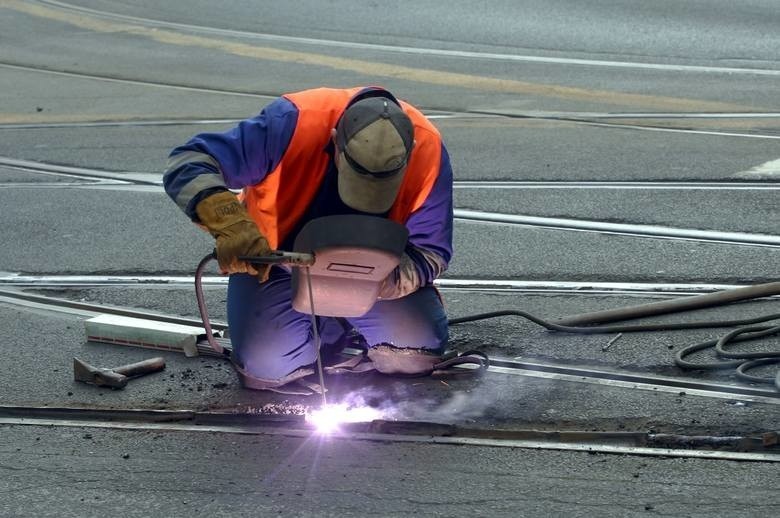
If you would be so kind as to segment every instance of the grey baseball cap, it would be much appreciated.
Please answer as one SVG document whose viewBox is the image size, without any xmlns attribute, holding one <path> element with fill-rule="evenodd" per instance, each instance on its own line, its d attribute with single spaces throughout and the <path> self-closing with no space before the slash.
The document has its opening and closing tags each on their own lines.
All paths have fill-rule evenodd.
<svg viewBox="0 0 780 518">
<path fill-rule="evenodd" d="M 414 143 L 414 124 L 394 100 L 383 97 L 371 97 L 355 102 L 346 109 L 336 128 L 336 151 L 339 155 L 338 166 L 338 191 L 343 202 L 354 209 L 375 214 L 383 213 L 390 209 L 398 193 Z"/>
</svg>

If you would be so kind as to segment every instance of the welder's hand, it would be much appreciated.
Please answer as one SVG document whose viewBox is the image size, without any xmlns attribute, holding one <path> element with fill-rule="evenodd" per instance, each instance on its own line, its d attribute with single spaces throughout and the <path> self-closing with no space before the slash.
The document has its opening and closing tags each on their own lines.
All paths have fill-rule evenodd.
<svg viewBox="0 0 780 518">
<path fill-rule="evenodd" d="M 223 191 L 207 197 L 200 201 L 196 207 L 196 212 L 201 222 L 215 238 L 218 263 L 223 273 L 247 273 L 258 276 L 259 280 L 263 282 L 268 279 L 270 265 L 253 265 L 239 259 L 240 256 L 266 256 L 272 253 L 267 241 L 262 235 L 244 207 L 233 193 L 229 191 Z"/>
</svg>

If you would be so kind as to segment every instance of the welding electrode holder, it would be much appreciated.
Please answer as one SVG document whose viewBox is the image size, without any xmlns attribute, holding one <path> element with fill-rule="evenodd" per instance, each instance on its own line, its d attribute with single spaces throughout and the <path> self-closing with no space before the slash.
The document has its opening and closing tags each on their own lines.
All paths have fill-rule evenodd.
<svg viewBox="0 0 780 518">
<path fill-rule="evenodd" d="M 255 264 L 288 265 L 306 269 L 308 274 L 308 268 L 314 264 L 315 259 L 314 254 L 310 253 L 279 251 L 273 251 L 268 256 L 239 256 L 240 260 Z M 198 267 L 195 281 L 198 304 L 206 333 L 207 341 L 215 352 L 228 356 L 227 351 L 214 339 L 202 294 L 201 277 L 203 268 L 208 261 L 216 259 L 218 255 L 215 248 L 212 253 L 203 258 Z M 323 407 L 327 404 L 320 352 L 320 342 L 317 330 L 316 318 L 313 309 L 313 304 L 310 277 L 307 275 L 310 300 L 312 327 L 314 331 L 317 354 L 317 365 L 321 390 L 322 403 Z"/>
<path fill-rule="evenodd" d="M 253 264 L 276 265 L 285 265 L 303 267 L 313 265 L 315 260 L 314 254 L 308 253 L 280 251 L 272 251 L 271 254 L 264 256 L 239 256 L 239 259 Z M 216 258 L 216 249 L 213 254 Z"/>
<path fill-rule="evenodd" d="M 285 265 L 305 267 L 313 265 L 315 259 L 314 254 L 308 253 L 281 251 L 271 251 L 270 255 L 262 256 L 239 256 L 238 259 L 244 261 L 254 264 L 273 265 Z M 207 258 L 214 259 L 218 259 L 216 247 Z"/>
</svg>

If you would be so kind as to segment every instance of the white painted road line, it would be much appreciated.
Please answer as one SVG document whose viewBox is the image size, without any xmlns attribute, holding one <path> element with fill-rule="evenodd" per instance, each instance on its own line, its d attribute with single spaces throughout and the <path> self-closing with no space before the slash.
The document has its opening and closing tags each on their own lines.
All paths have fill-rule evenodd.
<svg viewBox="0 0 780 518">
<path fill-rule="evenodd" d="M 733 175 L 734 178 L 743 179 L 780 179 L 780 159 L 766 162 L 749 170 Z"/>
</svg>

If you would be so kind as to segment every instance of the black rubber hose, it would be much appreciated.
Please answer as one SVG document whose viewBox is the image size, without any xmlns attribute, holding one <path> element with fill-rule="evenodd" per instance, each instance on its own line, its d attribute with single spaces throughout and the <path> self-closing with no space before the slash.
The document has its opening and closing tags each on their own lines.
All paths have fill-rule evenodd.
<svg viewBox="0 0 780 518">
<path fill-rule="evenodd" d="M 199 311 L 204 327 L 207 340 L 212 349 L 219 354 L 228 355 L 228 352 L 215 340 L 209 318 L 202 289 L 202 281 L 203 271 L 206 265 L 211 261 L 216 259 L 216 252 L 212 252 L 204 257 L 199 263 L 196 269 L 195 276 L 195 287 L 197 303 Z"/>
<path fill-rule="evenodd" d="M 693 322 L 683 323 L 670 323 L 627 325 L 593 326 L 570 326 L 557 324 L 543 319 L 527 312 L 515 310 L 503 310 L 494 312 L 484 313 L 470 316 L 455 318 L 448 320 L 448 325 L 455 325 L 467 322 L 504 316 L 519 316 L 527 319 L 549 330 L 563 332 L 579 334 L 606 334 L 622 332 L 634 332 L 668 330 L 698 329 L 742 326 L 780 319 L 780 314 L 773 314 L 753 318 L 723 321 Z"/>
<path fill-rule="evenodd" d="M 767 364 L 780 363 L 780 352 L 763 352 L 741 353 L 726 351 L 724 348 L 727 343 L 745 341 L 780 333 L 780 326 L 752 326 L 735 329 L 720 339 L 715 339 L 685 347 L 675 354 L 674 361 L 678 367 L 689 370 L 716 370 L 737 368 L 736 377 L 746 381 L 774 384 L 780 391 L 780 371 L 775 378 L 760 377 L 746 374 L 745 371 Z M 745 319 L 722 321 L 628 325 L 590 326 L 569 326 L 552 323 L 527 312 L 514 310 L 504 310 L 450 319 L 447 324 L 454 325 L 480 320 L 504 316 L 520 316 L 551 331 L 581 334 L 601 334 L 669 330 L 698 329 L 744 326 L 780 319 L 780 313 Z M 707 363 L 695 363 L 684 360 L 685 356 L 714 346 L 719 356 L 737 359 Z"/>
<path fill-rule="evenodd" d="M 745 362 L 743 360 L 738 360 L 720 361 L 709 363 L 695 363 L 684 360 L 685 357 L 702 350 L 713 347 L 718 342 L 718 338 L 685 347 L 677 351 L 674 358 L 674 364 L 683 369 L 690 370 L 716 370 L 736 368 Z M 747 340 L 747 337 L 735 341 Z"/>
<path fill-rule="evenodd" d="M 746 371 L 761 366 L 773 364 L 780 364 L 780 358 L 762 358 L 755 360 L 745 362 L 736 368 L 736 376 L 745 381 L 770 384 L 774 384 L 780 391 L 780 371 L 773 377 L 756 376 L 747 374 Z"/>
<path fill-rule="evenodd" d="M 679 367 L 690 370 L 711 370 L 724 369 L 738 366 L 746 362 L 744 359 L 738 359 L 727 361 L 708 363 L 695 363 L 684 360 L 686 356 L 708 348 L 717 346 L 718 343 L 723 342 L 722 347 L 725 343 L 722 338 L 718 339 L 714 339 L 685 347 L 679 350 L 675 355 L 674 362 Z M 756 326 L 751 328 L 741 328 L 734 331 L 728 334 L 730 342 L 737 342 L 746 341 L 765 336 L 767 330 L 777 329 L 773 326 Z M 753 334 L 747 334 L 746 330 Z M 735 331 L 741 332 L 736 334 Z"/>
<path fill-rule="evenodd" d="M 734 330 L 725 335 L 718 340 L 715 346 L 717 354 L 722 357 L 744 359 L 755 359 L 769 357 L 780 357 L 780 351 L 739 352 L 724 350 L 725 345 L 731 341 L 736 337 L 747 333 L 751 333 L 748 339 L 750 340 L 780 333 L 780 326 L 767 328 L 766 326 L 758 326 L 754 327 L 747 327 Z"/>
<path fill-rule="evenodd" d="M 712 370 L 736 367 L 736 377 L 744 381 L 773 384 L 780 390 L 780 372 L 775 376 L 768 377 L 751 375 L 746 372 L 757 367 L 773 364 L 780 364 L 780 351 L 739 352 L 726 350 L 725 347 L 727 343 L 751 340 L 780 333 L 780 326 L 755 326 L 736 329 L 717 339 L 686 347 L 677 352 L 675 356 L 675 364 L 679 367 L 691 370 Z M 693 353 L 714 346 L 718 357 L 731 358 L 737 359 L 711 363 L 695 363 L 684 360 L 685 357 Z"/>
</svg>

